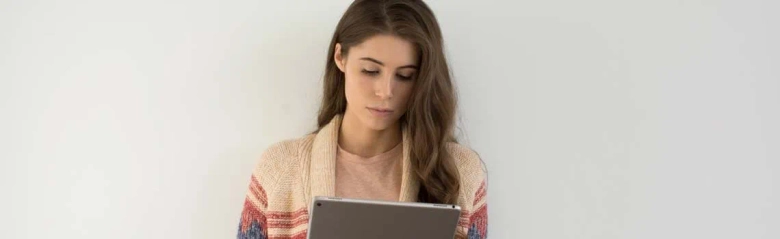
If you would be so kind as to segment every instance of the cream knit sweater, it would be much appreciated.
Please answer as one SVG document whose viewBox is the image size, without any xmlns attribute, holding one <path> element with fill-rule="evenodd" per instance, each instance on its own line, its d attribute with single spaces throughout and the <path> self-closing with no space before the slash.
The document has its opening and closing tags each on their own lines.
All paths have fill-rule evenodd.
<svg viewBox="0 0 780 239">
<path fill-rule="evenodd" d="M 315 196 L 335 196 L 335 171 L 338 136 L 341 120 L 341 116 L 337 116 L 317 133 L 297 139 L 280 142 L 269 147 L 262 155 L 252 174 L 241 217 L 237 237 L 242 239 L 281 238 L 305 239 L 308 227 L 308 215 L 310 203 Z M 482 163 L 477 154 L 471 150 L 458 144 L 452 143 L 448 145 L 449 153 L 453 156 L 460 174 L 461 186 L 458 203 L 462 210 L 457 230 L 467 234 L 469 239 L 476 238 L 485 238 L 487 228 L 486 179 Z M 416 202 L 419 184 L 414 177 L 408 157 L 409 153 L 408 133 L 404 130 L 403 135 L 402 173 L 400 201 Z"/>
</svg>

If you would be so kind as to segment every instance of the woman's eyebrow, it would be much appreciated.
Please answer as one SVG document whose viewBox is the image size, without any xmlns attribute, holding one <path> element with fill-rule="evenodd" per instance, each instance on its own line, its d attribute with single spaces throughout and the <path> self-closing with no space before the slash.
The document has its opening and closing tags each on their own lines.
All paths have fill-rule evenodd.
<svg viewBox="0 0 780 239">
<path fill-rule="evenodd" d="M 382 66 L 384 66 L 384 63 L 380 61 L 373 58 L 367 57 L 363 57 L 359 59 L 361 60 L 365 60 L 373 62 Z M 415 69 L 419 68 L 415 65 L 411 64 L 410 65 L 406 65 L 399 67 L 398 68 L 398 69 L 407 68 L 411 68 Z"/>
</svg>

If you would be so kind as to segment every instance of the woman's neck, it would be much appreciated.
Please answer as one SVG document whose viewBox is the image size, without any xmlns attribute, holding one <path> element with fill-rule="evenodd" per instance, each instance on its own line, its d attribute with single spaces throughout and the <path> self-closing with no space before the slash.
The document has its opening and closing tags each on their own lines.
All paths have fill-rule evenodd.
<svg viewBox="0 0 780 239">
<path fill-rule="evenodd" d="M 371 157 L 388 151 L 402 141 L 402 135 L 400 125 L 398 122 L 383 130 L 375 130 L 371 129 L 358 120 L 355 116 L 345 113 L 343 117 L 339 131 L 338 142 L 341 148 L 353 154 L 363 157 Z"/>
</svg>

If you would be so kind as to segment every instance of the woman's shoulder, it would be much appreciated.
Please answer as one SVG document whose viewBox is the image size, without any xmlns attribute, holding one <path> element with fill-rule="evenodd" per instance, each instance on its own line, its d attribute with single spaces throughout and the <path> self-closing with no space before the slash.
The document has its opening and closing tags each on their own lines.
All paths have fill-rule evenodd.
<svg viewBox="0 0 780 239">
<path fill-rule="evenodd" d="M 451 156 L 460 169 L 463 169 L 469 171 L 483 171 L 485 170 L 483 161 L 477 153 L 477 152 L 466 146 L 458 143 L 450 142 L 452 143 L 447 143 L 448 152 Z"/>
<path fill-rule="evenodd" d="M 257 164 L 256 171 L 261 171 L 280 172 L 285 171 L 300 160 L 300 155 L 304 155 L 306 150 L 310 150 L 311 144 L 313 140 L 313 135 L 307 135 L 302 137 L 279 141 L 270 145 L 263 151 Z"/>
<path fill-rule="evenodd" d="M 302 137 L 292 139 L 288 139 L 276 142 L 272 144 L 264 150 L 263 155 L 264 158 L 287 158 L 297 156 L 300 152 L 306 145 L 310 144 L 313 139 L 314 135 L 307 135 Z"/>
<path fill-rule="evenodd" d="M 447 143 L 448 152 L 454 161 L 457 167 L 463 183 L 468 187 L 477 187 L 472 190 L 476 190 L 486 178 L 486 168 L 478 153 L 466 146 L 458 143 Z"/>
</svg>

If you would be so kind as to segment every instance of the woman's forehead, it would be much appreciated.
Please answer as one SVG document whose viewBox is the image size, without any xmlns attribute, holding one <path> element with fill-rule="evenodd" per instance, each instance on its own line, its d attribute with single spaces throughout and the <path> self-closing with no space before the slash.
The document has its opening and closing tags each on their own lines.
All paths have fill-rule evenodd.
<svg viewBox="0 0 780 239">
<path fill-rule="evenodd" d="M 350 50 L 349 57 L 354 59 L 371 58 L 381 62 L 385 67 L 397 67 L 407 65 L 417 65 L 417 52 L 413 43 L 400 37 L 389 35 L 376 35 L 368 38 L 360 44 L 353 46 Z"/>
</svg>

